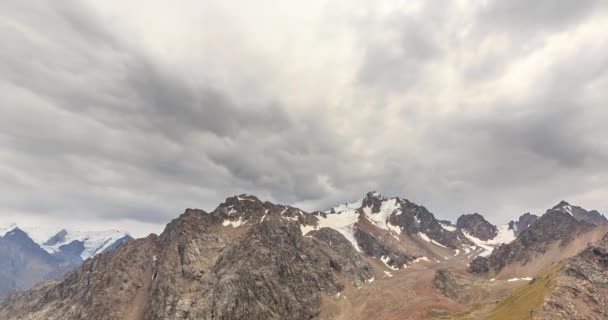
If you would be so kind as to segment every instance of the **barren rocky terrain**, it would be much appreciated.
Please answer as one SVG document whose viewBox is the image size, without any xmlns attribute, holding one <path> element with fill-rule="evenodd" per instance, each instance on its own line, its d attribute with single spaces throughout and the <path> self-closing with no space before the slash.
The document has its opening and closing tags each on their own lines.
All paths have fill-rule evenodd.
<svg viewBox="0 0 608 320">
<path fill-rule="evenodd" d="M 608 231 L 605 225 L 594 225 L 557 210 L 550 210 L 508 244 L 497 244 L 490 256 L 480 257 L 489 248 L 475 244 L 484 242 L 470 233 L 491 238 L 496 230 L 482 217 L 469 216 L 468 233 L 444 221 L 440 222 L 425 208 L 398 198 L 386 198 L 376 193 L 369 193 L 360 201 L 336 207 L 326 212 L 307 212 L 293 207 L 264 202 L 253 196 L 243 195 L 229 198 L 211 213 L 191 208 L 167 225 L 163 233 L 128 242 L 111 251 L 97 255 L 59 281 L 46 282 L 27 292 L 13 293 L 0 302 L 0 318 L 8 320 L 145 319 L 483 319 L 512 319 L 503 314 L 509 305 L 535 319 L 551 319 L 557 315 L 578 319 L 601 319 L 606 301 L 606 238 L 595 245 Z M 522 306 L 521 300 L 533 302 Z"/>
</svg>

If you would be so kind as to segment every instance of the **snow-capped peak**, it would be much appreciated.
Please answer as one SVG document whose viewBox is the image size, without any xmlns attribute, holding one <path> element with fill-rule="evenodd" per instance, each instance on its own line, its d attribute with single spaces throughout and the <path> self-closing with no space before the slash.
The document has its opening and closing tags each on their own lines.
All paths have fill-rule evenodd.
<svg viewBox="0 0 608 320">
<path fill-rule="evenodd" d="M 8 233 L 18 227 L 17 226 L 15 223 L 13 223 L 7 227 L 0 227 L 0 237 L 3 237 Z"/>
<path fill-rule="evenodd" d="M 104 251 L 122 239 L 128 240 L 133 238 L 128 233 L 116 230 L 100 231 L 82 231 L 56 228 L 46 227 L 41 227 L 19 226 L 16 224 L 12 224 L 8 227 L 0 227 L 0 237 L 4 236 L 9 232 L 18 228 L 27 234 L 29 238 L 41 247 L 42 249 L 51 254 L 61 251 L 61 247 L 69 244 L 75 241 L 81 242 L 84 248 L 80 256 L 84 260 Z"/>
<path fill-rule="evenodd" d="M 366 197 L 371 197 L 380 199 L 382 200 L 387 198 L 383 196 L 383 195 L 378 192 L 374 190 L 370 191 L 366 194 Z"/>
<path fill-rule="evenodd" d="M 45 250 L 50 253 L 59 252 L 61 246 L 72 243 L 74 241 L 78 241 L 83 243 L 84 249 L 80 256 L 84 260 L 85 260 L 97 254 L 102 252 L 111 246 L 117 241 L 126 237 L 130 237 L 127 233 L 116 230 L 100 231 L 87 232 L 71 230 L 65 230 L 64 228 L 65 234 L 61 240 L 51 245 L 47 245 L 44 243 L 39 245 Z"/>
<path fill-rule="evenodd" d="M 572 206 L 567 202 L 562 200 L 562 201 L 552 209 L 557 210 L 558 210 L 571 215 L 572 216 L 574 216 Z"/>
</svg>

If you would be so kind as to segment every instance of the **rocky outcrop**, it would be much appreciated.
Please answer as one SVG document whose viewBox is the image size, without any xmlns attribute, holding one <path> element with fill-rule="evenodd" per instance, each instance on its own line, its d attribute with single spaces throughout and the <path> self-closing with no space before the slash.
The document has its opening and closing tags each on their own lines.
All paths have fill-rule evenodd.
<svg viewBox="0 0 608 320">
<path fill-rule="evenodd" d="M 518 220 L 516 221 L 510 221 L 509 224 L 509 230 L 513 230 L 514 231 L 516 236 L 518 235 L 527 229 L 534 223 L 538 220 L 538 216 L 530 213 L 529 212 L 520 216 Z"/>
<path fill-rule="evenodd" d="M 551 245 L 556 244 L 563 248 L 572 241 L 577 235 L 591 230 L 594 226 L 577 220 L 569 214 L 560 211 L 550 210 L 541 217 L 529 228 L 523 231 L 515 240 L 508 244 L 503 244 L 494 250 L 489 257 L 477 257 L 470 265 L 468 270 L 472 273 L 498 273 L 506 266 L 517 262 L 524 265 L 536 256 L 545 253 Z"/>
<path fill-rule="evenodd" d="M 456 226 L 467 233 L 480 240 L 485 241 L 492 239 L 496 237 L 498 233 L 497 227 L 488 222 L 483 216 L 477 213 L 469 214 L 461 215 L 457 220 Z"/>
<path fill-rule="evenodd" d="M 299 209 L 276 205 L 244 195 L 229 199 L 212 212 L 190 209 L 169 224 L 160 236 L 154 236 L 129 242 L 110 252 L 98 255 L 70 274 L 63 281 L 49 283 L 23 294 L 14 294 L 0 304 L 0 319 L 18 319 L 217 319 L 310 319 L 319 315 L 322 297 L 338 295 L 346 286 L 360 286 L 373 276 L 372 269 L 346 238 L 335 230 L 322 227 L 302 236 L 301 221 L 314 218 Z"/>
<path fill-rule="evenodd" d="M 463 286 L 459 284 L 457 280 L 452 273 L 445 269 L 441 269 L 436 272 L 433 281 L 433 287 L 446 297 L 456 300 L 462 294 Z"/>
</svg>

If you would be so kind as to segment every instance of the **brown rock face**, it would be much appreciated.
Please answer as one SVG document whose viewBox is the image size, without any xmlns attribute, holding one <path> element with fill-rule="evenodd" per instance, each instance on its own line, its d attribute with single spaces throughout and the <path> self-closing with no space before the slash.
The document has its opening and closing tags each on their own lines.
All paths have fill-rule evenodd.
<svg viewBox="0 0 608 320">
<path fill-rule="evenodd" d="M 460 216 L 457 220 L 456 226 L 471 235 L 481 240 L 486 241 L 492 239 L 496 237 L 498 233 L 497 228 L 486 220 L 483 216 L 477 213 L 472 214 L 468 214 Z"/>
<path fill-rule="evenodd" d="M 300 229 L 300 220 L 307 219 L 308 215 L 297 209 L 263 202 L 252 196 L 242 196 L 229 199 L 212 213 L 188 209 L 182 216 L 168 224 L 162 235 L 132 241 L 111 252 L 104 253 L 86 261 L 82 267 L 72 272 L 63 281 L 47 283 L 26 293 L 12 295 L 0 303 L 0 319 L 45 319 L 52 320 L 101 319 L 308 319 L 319 316 L 322 295 L 336 295 L 347 286 L 359 286 L 372 276 L 372 269 L 341 234 L 331 229 L 321 228 L 304 237 Z"/>
</svg>

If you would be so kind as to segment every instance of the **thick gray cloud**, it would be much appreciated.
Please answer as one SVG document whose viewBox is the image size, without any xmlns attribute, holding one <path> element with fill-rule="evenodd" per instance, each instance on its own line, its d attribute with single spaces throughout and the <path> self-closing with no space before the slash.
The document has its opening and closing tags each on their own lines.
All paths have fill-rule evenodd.
<svg viewBox="0 0 608 320">
<path fill-rule="evenodd" d="M 563 199 L 608 212 L 607 126 L 608 44 L 602 32 L 608 27 L 608 6 L 599 1 L 537 1 L 453 1 L 291 3 L 226 1 L 188 2 L 178 8 L 160 2 L 4 1 L 0 6 L 0 40 L 5 44 L 0 52 L 0 203 L 3 209 L 0 222 L 69 224 L 134 229 L 137 235 L 156 230 L 188 206 L 211 210 L 228 195 L 244 193 L 313 210 L 361 197 L 369 188 L 404 197 L 427 206 L 443 218 L 453 218 L 462 213 L 480 211 L 500 224 L 527 210 L 540 211 Z"/>
</svg>

